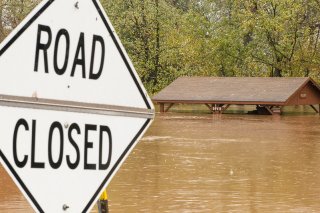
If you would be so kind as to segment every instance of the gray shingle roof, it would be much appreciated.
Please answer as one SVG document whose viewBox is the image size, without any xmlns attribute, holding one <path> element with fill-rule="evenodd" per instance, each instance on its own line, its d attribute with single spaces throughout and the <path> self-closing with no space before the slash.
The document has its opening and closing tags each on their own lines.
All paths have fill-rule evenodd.
<svg viewBox="0 0 320 213">
<path fill-rule="evenodd" d="M 152 98 L 155 102 L 168 101 L 199 101 L 244 102 L 284 102 L 302 86 L 310 80 L 310 78 L 304 77 L 283 77 L 279 78 L 273 77 L 274 78 L 262 77 L 180 77 Z"/>
</svg>

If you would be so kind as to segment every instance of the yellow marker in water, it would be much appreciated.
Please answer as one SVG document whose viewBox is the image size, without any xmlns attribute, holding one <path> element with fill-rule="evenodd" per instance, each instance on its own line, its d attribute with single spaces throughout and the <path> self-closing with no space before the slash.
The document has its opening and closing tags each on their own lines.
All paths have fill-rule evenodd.
<svg viewBox="0 0 320 213">
<path fill-rule="evenodd" d="M 108 200 L 107 190 L 105 189 L 102 193 L 100 197 L 100 200 Z"/>
<path fill-rule="evenodd" d="M 105 189 L 100 196 L 98 203 L 98 209 L 99 213 L 107 213 L 109 212 L 108 203 L 108 197 L 106 189 Z"/>
</svg>

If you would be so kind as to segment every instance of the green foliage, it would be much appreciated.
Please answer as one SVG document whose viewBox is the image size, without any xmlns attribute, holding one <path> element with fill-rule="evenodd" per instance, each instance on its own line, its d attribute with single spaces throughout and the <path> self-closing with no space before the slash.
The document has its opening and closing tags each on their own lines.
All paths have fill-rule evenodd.
<svg viewBox="0 0 320 213">
<path fill-rule="evenodd" d="M 319 13 L 320 5 L 318 1 L 298 0 L 203 0 L 193 1 L 171 0 L 106 0 L 104 5 L 129 53 L 147 89 L 152 93 L 157 92 L 179 76 L 185 75 L 224 76 L 310 76 L 316 79 L 320 78 L 318 69 L 320 60 L 318 51 L 320 30 Z"/>
<path fill-rule="evenodd" d="M 100 0 L 106 11 L 144 84 L 149 92 L 153 94 L 165 87 L 179 76 L 309 76 L 320 81 L 320 60 L 319 44 L 320 34 L 320 1 L 309 0 L 163 0 Z M 38 1 L 34 0 L 0 0 L 0 41 L 16 26 Z"/>
<path fill-rule="evenodd" d="M 227 70 L 227 73 L 221 72 L 222 75 L 254 76 L 311 76 L 318 79 L 319 56 L 318 52 L 319 30 L 319 3 L 314 1 L 300 0 L 283 0 L 279 1 L 271 0 L 253 0 L 249 1 L 237 0 L 235 1 L 210 1 L 216 9 L 212 17 L 216 18 L 215 22 L 210 23 L 215 26 L 213 34 L 216 39 L 212 44 L 216 48 L 217 62 L 221 63 L 221 71 Z M 217 19 L 217 14 L 224 14 Z"/>
<path fill-rule="evenodd" d="M 127 1 L 121 0 L 116 0 L 112 1 L 106 0 L 101 2 L 105 8 L 108 15 L 114 25 L 140 76 L 147 89 L 152 93 L 156 92 L 171 82 L 180 75 L 194 74 L 198 69 L 198 65 L 194 60 L 201 52 L 201 46 L 203 44 L 196 39 L 198 35 L 197 29 L 190 25 L 195 21 L 187 11 L 190 5 L 185 1 L 145 0 L 131 0 Z"/>
<path fill-rule="evenodd" d="M 0 41 L 2 41 L 24 18 L 39 2 L 41 0 L 0 0 Z"/>
</svg>

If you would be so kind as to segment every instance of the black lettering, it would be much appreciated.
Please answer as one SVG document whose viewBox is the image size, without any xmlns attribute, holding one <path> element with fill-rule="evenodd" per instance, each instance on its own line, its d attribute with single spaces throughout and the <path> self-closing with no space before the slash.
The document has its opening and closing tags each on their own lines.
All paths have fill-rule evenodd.
<svg viewBox="0 0 320 213">
<path fill-rule="evenodd" d="M 70 44 L 70 37 L 68 31 L 64 29 L 62 29 L 58 31 L 55 42 L 54 55 L 54 66 L 55 72 L 59 75 L 63 75 L 65 72 L 67 68 L 69 56 Z M 60 39 L 63 35 L 64 36 L 66 44 L 65 56 L 63 66 L 60 68 L 59 69 L 58 62 L 58 51 L 60 40 Z"/>
<path fill-rule="evenodd" d="M 29 157 L 25 155 L 22 161 L 19 160 L 17 154 L 17 136 L 19 128 L 21 125 L 24 126 L 25 130 L 27 130 L 28 132 L 29 128 L 28 124 L 25 119 L 20 119 L 17 123 L 14 130 L 13 141 L 13 153 L 14 161 L 17 166 L 17 167 L 22 168 L 26 165 L 28 158 Z"/>
<path fill-rule="evenodd" d="M 64 140 L 63 133 L 63 129 L 62 125 L 58 122 L 54 122 L 51 126 L 49 132 L 48 150 L 48 157 L 50 166 L 54 169 L 58 169 L 61 166 L 63 158 L 63 148 Z M 59 133 L 60 137 L 60 144 L 59 157 L 57 161 L 58 162 L 54 162 L 52 155 L 52 141 L 53 133 L 55 129 L 57 129 Z"/>
<path fill-rule="evenodd" d="M 79 65 L 82 67 L 82 78 L 86 78 L 85 61 L 85 46 L 84 37 L 84 33 L 81 33 L 80 35 L 78 44 L 74 60 L 72 68 L 71 75 L 73 77 L 75 72 L 76 66 Z M 79 59 L 79 53 L 81 53 L 81 57 Z"/>
<path fill-rule="evenodd" d="M 31 156 L 31 168 L 45 168 L 45 163 L 43 162 L 36 162 L 35 160 L 36 152 L 35 154 L 36 146 L 36 120 L 32 120 L 32 139 Z"/>
<path fill-rule="evenodd" d="M 100 126 L 100 131 L 99 148 L 99 170 L 105 170 L 109 167 L 111 162 L 112 148 L 112 138 L 110 128 L 107 126 Z M 102 162 L 102 158 L 103 152 L 102 154 L 103 146 L 103 134 L 105 131 L 108 135 L 108 158 L 107 162 L 103 164 Z"/>
<path fill-rule="evenodd" d="M 71 162 L 70 157 L 71 156 L 67 155 L 67 163 L 70 169 L 76 169 L 79 164 L 80 158 L 80 153 L 79 148 L 76 143 L 72 136 L 72 133 L 74 129 L 78 135 L 81 134 L 80 127 L 75 123 L 74 123 L 69 127 L 68 136 L 69 140 L 71 144 L 74 148 L 76 152 L 76 159 L 74 163 Z"/>
<path fill-rule="evenodd" d="M 89 164 L 88 161 L 88 149 L 91 148 L 89 149 L 93 148 L 93 143 L 88 141 L 89 131 L 95 131 L 97 130 L 97 126 L 95 125 L 86 124 L 85 127 L 85 133 L 84 150 L 84 169 L 87 170 L 94 170 L 96 169 L 96 165 L 94 164 Z"/>
<path fill-rule="evenodd" d="M 35 61 L 34 71 L 38 71 L 38 67 L 40 51 L 41 49 L 43 52 L 45 69 L 45 73 L 49 73 L 48 62 L 48 55 L 47 51 L 51 44 L 52 38 L 52 34 L 51 30 L 49 26 L 41 25 L 39 23 L 38 27 L 37 40 L 36 48 Z M 48 41 L 45 43 L 41 43 L 41 36 L 43 32 L 47 33 L 48 37 Z"/>
<path fill-rule="evenodd" d="M 92 49 L 91 58 L 90 71 L 89 75 L 89 79 L 96 80 L 101 76 L 104 65 L 105 51 L 105 46 L 104 41 L 102 37 L 97 35 L 94 35 L 93 38 Z M 99 69 L 97 73 L 94 73 L 93 68 L 94 68 L 94 64 L 95 54 L 96 46 L 97 42 L 99 42 L 101 47 L 101 60 Z"/>
</svg>

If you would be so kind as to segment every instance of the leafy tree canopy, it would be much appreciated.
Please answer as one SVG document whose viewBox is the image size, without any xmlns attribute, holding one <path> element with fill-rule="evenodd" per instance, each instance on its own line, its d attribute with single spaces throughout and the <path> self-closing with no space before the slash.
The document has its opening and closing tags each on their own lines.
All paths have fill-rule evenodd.
<svg viewBox="0 0 320 213">
<path fill-rule="evenodd" d="M 155 93 L 180 76 L 301 76 L 309 76 L 320 81 L 319 69 L 320 65 L 319 41 L 320 31 L 320 0 L 315 0 L 100 0 L 114 26 L 149 93 Z M 0 41 L 4 38 L 25 16 L 39 1 L 35 0 L 0 0 Z"/>
</svg>

